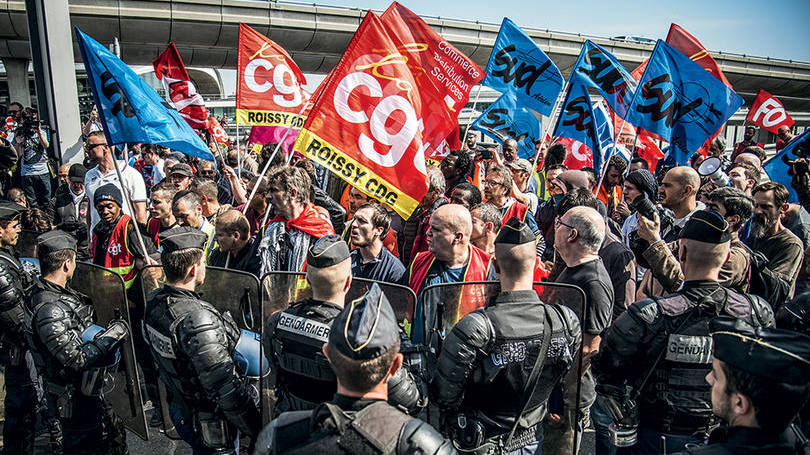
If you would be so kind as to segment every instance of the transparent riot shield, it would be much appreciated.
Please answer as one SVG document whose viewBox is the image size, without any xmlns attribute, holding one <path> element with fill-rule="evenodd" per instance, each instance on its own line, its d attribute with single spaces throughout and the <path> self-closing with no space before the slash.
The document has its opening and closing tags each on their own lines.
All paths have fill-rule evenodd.
<svg viewBox="0 0 810 455">
<path fill-rule="evenodd" d="M 271 315 L 283 310 L 289 307 L 290 303 L 299 301 L 311 297 L 311 289 L 305 278 L 305 274 L 298 272 L 271 272 L 264 275 L 261 282 L 263 309 L 263 321 L 267 321 Z"/>
<path fill-rule="evenodd" d="M 312 291 L 306 279 L 305 273 L 287 272 L 271 272 L 262 277 L 263 327 L 274 313 L 287 309 L 292 304 L 312 297 Z M 381 288 L 391 304 L 400 323 L 407 325 L 412 322 L 416 296 L 410 288 L 392 283 L 376 282 Z M 273 406 L 275 402 L 275 397 L 273 391 L 275 389 L 274 378 L 271 373 L 262 384 L 262 413 L 267 424 L 273 415 Z M 358 298 L 369 290 L 375 281 L 359 278 L 354 278 L 346 296 L 346 303 Z M 271 353 L 264 353 L 265 358 L 270 359 Z"/>
<path fill-rule="evenodd" d="M 351 285 L 346 297 L 346 301 L 349 302 L 362 296 L 371 288 L 372 284 L 377 283 L 393 308 L 398 322 L 404 325 L 406 332 L 411 332 L 408 328 L 413 322 L 413 312 L 416 302 L 416 296 L 410 288 L 406 286 L 391 283 L 375 281 L 363 278 L 353 278 Z"/>
<path fill-rule="evenodd" d="M 286 309 L 292 304 L 311 297 L 312 293 L 304 273 L 292 272 L 270 272 L 263 276 L 261 282 L 263 308 L 262 313 L 262 327 L 260 331 L 264 337 L 264 328 L 273 314 Z M 276 402 L 275 385 L 275 375 L 271 373 L 262 377 L 260 397 L 263 426 L 273 419 L 273 409 Z M 270 360 L 271 353 L 263 351 L 266 343 L 262 343 L 261 350 L 264 359 Z"/>
<path fill-rule="evenodd" d="M 106 326 L 114 319 L 121 319 L 130 323 L 129 312 L 123 280 L 119 274 L 99 266 L 77 261 L 77 267 L 71 280 L 70 287 L 90 298 L 95 310 L 97 325 Z M 118 416 L 122 419 L 126 427 L 143 439 L 148 440 L 147 424 L 143 406 L 133 340 L 131 336 L 120 346 L 120 361 L 112 382 L 112 388 L 107 390 L 104 396 Z M 132 331 L 141 329 L 130 325 Z"/>
<path fill-rule="evenodd" d="M 205 282 L 197 287 L 196 292 L 200 295 L 201 299 L 209 303 L 221 312 L 229 311 L 240 328 L 259 333 L 261 330 L 259 316 L 262 312 L 262 303 L 259 280 L 252 274 L 240 271 L 208 266 L 206 270 Z M 165 283 L 165 278 L 161 266 L 149 266 L 144 268 L 144 272 L 156 268 L 156 272 L 141 274 L 141 282 L 145 301 L 150 293 Z"/>
</svg>

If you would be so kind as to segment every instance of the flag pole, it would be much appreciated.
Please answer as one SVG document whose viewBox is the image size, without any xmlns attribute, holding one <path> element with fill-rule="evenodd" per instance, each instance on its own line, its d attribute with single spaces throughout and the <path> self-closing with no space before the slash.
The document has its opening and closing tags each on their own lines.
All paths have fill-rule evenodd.
<svg viewBox="0 0 810 455">
<path fill-rule="evenodd" d="M 605 172 L 608 167 L 610 160 L 615 153 L 616 148 L 618 143 L 618 139 L 621 135 L 621 133 L 627 119 L 623 118 L 618 133 L 614 133 L 614 143 L 609 154 L 605 159 L 602 165 L 600 170 L 598 183 L 595 189 L 595 194 L 598 195 L 602 185 L 604 177 Z M 632 108 L 632 101 L 630 105 Z M 633 102 L 635 99 L 634 95 Z"/>
<path fill-rule="evenodd" d="M 140 231 L 131 200 L 130 195 L 125 186 L 123 180 L 115 155 L 114 145 L 112 145 L 110 151 L 115 171 L 120 187 L 124 201 L 131 216 L 134 223 L 134 228 L 138 242 L 144 256 L 146 264 L 152 262 L 148 256 L 144 241 Z M 119 39 L 115 35 L 113 43 L 113 53 L 120 59 L 121 52 Z M 124 143 L 122 153 L 124 167 L 128 166 L 128 145 Z M 105 136 L 110 143 L 108 134 L 107 136 L 108 127 L 105 120 Z"/>
<path fill-rule="evenodd" d="M 471 109 L 474 113 L 481 94 L 481 90 L 484 86 L 479 84 L 478 86 L 479 88 L 477 92 Z M 460 139 L 463 145 L 464 142 L 465 144 L 467 134 L 471 125 L 474 121 L 471 121 L 466 125 L 463 136 Z"/>
<path fill-rule="evenodd" d="M 246 213 L 249 203 L 255 195 L 259 183 L 265 175 L 271 164 L 281 145 L 285 140 L 293 126 L 303 114 L 310 102 L 310 100 L 303 104 L 301 109 L 294 118 L 277 144 L 274 150 L 266 162 L 252 189 L 250 194 L 246 201 L 242 213 Z"/>
<path fill-rule="evenodd" d="M 113 150 L 110 150 L 113 161 L 113 164 L 123 197 L 125 203 L 134 223 L 134 228 L 138 242 L 144 256 L 146 264 L 150 264 L 151 260 L 148 256 L 144 241 L 140 231 L 131 200 L 129 192 L 124 184 L 121 173 L 116 160 Z M 127 145 L 125 144 L 123 149 L 124 163 L 124 167 L 128 166 L 126 159 L 127 155 Z"/>
<path fill-rule="evenodd" d="M 570 86 L 569 85 L 567 80 L 562 91 L 558 95 L 556 99 L 549 117 L 549 121 L 543 129 L 541 136 L 541 149 L 545 142 L 548 131 L 550 125 L 556 122 L 556 116 L 557 110 L 559 106 L 560 101 L 566 97 L 568 93 L 566 93 Z M 540 153 L 536 151 L 532 165 L 532 172 L 536 171 L 537 163 Z"/>
<path fill-rule="evenodd" d="M 241 179 L 241 167 L 242 163 L 241 156 L 241 152 L 239 136 L 239 130 L 238 128 L 239 124 L 237 119 L 236 126 L 236 133 L 235 131 L 236 136 L 237 158 L 237 174 L 240 179 Z"/>
</svg>

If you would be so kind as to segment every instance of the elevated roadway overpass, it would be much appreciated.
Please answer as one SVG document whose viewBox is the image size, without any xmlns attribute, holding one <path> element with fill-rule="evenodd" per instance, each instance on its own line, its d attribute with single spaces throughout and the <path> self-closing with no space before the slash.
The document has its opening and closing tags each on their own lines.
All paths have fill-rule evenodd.
<svg viewBox="0 0 810 455">
<path fill-rule="evenodd" d="M 277 1 L 223 0 L 68 0 L 71 22 L 101 42 L 111 42 L 116 35 L 120 40 L 123 60 L 132 65 L 149 65 L 171 40 L 175 42 L 187 66 L 217 68 L 235 68 L 238 24 L 247 23 L 285 48 L 305 72 L 325 73 L 335 66 L 364 15 L 361 9 Z M 713 52 L 715 58 L 736 90 L 750 103 L 760 88 L 780 97 L 790 112 L 810 112 L 810 63 L 760 57 Z M 525 28 L 526 32 L 548 53 L 566 75 L 571 70 L 583 42 L 590 38 L 615 54 L 627 68 L 631 69 L 648 57 L 653 48 L 652 44 L 623 41 L 562 32 Z M 481 66 L 485 66 L 500 25 L 453 19 L 424 17 L 432 27 Z M 31 58 L 24 0 L 0 0 L 0 57 L 7 60 Z M 74 57 L 77 62 L 82 61 L 74 41 Z"/>
</svg>

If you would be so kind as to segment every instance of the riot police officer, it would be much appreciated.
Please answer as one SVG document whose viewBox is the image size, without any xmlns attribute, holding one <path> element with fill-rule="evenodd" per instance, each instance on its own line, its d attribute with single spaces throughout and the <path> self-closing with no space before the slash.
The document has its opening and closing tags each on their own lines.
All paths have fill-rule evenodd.
<svg viewBox="0 0 810 455">
<path fill-rule="evenodd" d="M 310 410 L 331 399 L 336 390 L 336 377 L 322 351 L 323 345 L 328 341 L 329 327 L 344 307 L 346 294 L 351 284 L 351 265 L 350 254 L 347 243 L 338 235 L 328 235 L 314 242 L 307 251 L 306 278 L 312 290 L 312 298 L 291 304 L 289 309 L 272 315 L 266 325 L 262 340 L 266 352 L 271 353 L 271 371 L 275 378 L 277 400 L 274 413 L 296 410 Z M 413 378 L 406 369 L 402 367 L 390 383 L 389 400 L 414 412 L 423 404 Z"/>
<path fill-rule="evenodd" d="M 87 298 L 67 286 L 76 268 L 76 239 L 63 231 L 55 230 L 40 235 L 37 239 L 37 254 L 40 262 L 41 278 L 35 284 L 26 306 L 28 320 L 26 326 L 29 345 L 38 369 L 44 380 L 43 384 L 49 415 L 61 430 L 61 442 L 57 431 L 52 431 L 52 443 L 66 454 L 108 454 L 127 453 L 126 436 L 121 422 L 104 399 L 105 378 L 117 368 L 118 347 L 130 334 L 128 323 L 122 320 L 113 320 L 106 329 L 94 324 L 95 315 L 94 310 Z"/>
<path fill-rule="evenodd" d="M 536 453 L 542 441 L 542 420 L 546 415 L 548 397 L 573 364 L 573 355 L 579 350 L 582 337 L 579 321 L 575 313 L 569 308 L 542 303 L 533 287 L 533 275 L 536 258 L 536 237 L 528 226 L 517 218 L 511 218 L 500 231 L 495 241 L 495 256 L 500 272 L 501 291 L 487 307 L 466 315 L 452 328 L 439 355 L 437 372 L 431 385 L 431 396 L 444 412 L 445 432 L 451 435 L 455 446 L 461 450 L 479 453 Z"/>
<path fill-rule="evenodd" d="M 24 295 L 30 284 L 30 280 L 13 251 L 20 233 L 19 219 L 21 212 L 25 210 L 23 206 L 7 201 L 0 201 L 0 342 L 2 346 L 0 356 L 5 372 L 6 395 L 4 403 L 5 421 L 3 431 L 4 454 L 30 453 L 33 445 L 36 404 L 36 373 L 32 360 L 25 347 L 24 336 Z"/>
<path fill-rule="evenodd" d="M 633 303 L 614 323 L 603 338 L 595 365 L 597 376 L 597 390 L 613 418 L 613 437 L 619 453 L 644 454 L 659 454 L 662 436 L 666 441 L 666 453 L 683 449 L 686 444 L 700 442 L 717 423 L 712 413 L 709 387 L 704 380 L 712 362 L 711 341 L 708 326 L 710 320 L 718 315 L 728 315 L 758 326 L 772 326 L 774 321 L 772 309 L 765 301 L 755 296 L 740 294 L 721 286 L 718 282 L 719 271 L 728 257 L 731 238 L 727 222 L 716 211 L 697 211 L 684 226 L 680 234 L 680 258 L 685 282 L 678 292 L 659 298 L 646 299 Z"/>
<path fill-rule="evenodd" d="M 332 323 L 323 352 L 336 375 L 337 393 L 331 401 L 320 405 L 311 411 L 285 412 L 269 424 L 261 433 L 257 440 L 256 448 L 259 455 L 288 453 L 361 454 L 451 454 L 455 452 L 449 442 L 445 441 L 439 433 L 423 421 L 410 417 L 387 403 L 389 382 L 403 363 L 403 356 L 399 353 L 400 339 L 396 318 L 392 307 L 376 282 L 366 295 L 347 304 Z"/>
<path fill-rule="evenodd" d="M 810 454 L 810 445 L 791 422 L 810 395 L 810 337 L 787 330 L 753 327 L 740 320 L 722 315 L 711 322 L 714 356 L 711 371 L 705 378 L 712 388 L 712 407 L 715 414 L 730 425 L 713 431 L 705 447 L 690 447 L 681 455 L 739 455 L 758 454 L 779 455 Z"/>
<path fill-rule="evenodd" d="M 238 375 L 234 365 L 234 353 L 241 334 L 229 312 L 221 313 L 210 304 L 201 300 L 194 290 L 206 280 L 203 249 L 208 238 L 205 233 L 191 227 L 175 227 L 160 234 L 159 238 L 162 248 L 161 259 L 167 284 L 148 295 L 143 326 L 147 342 L 157 363 L 161 379 L 167 385 L 170 414 L 178 433 L 198 453 L 233 453 L 239 431 L 253 438 L 260 426 L 260 417 L 257 406 L 258 396 L 245 377 Z"/>
</svg>

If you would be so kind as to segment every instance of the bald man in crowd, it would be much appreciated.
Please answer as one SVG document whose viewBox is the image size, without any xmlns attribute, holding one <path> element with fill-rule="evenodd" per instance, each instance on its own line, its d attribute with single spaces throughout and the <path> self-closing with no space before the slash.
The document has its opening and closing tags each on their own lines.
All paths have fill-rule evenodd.
<svg viewBox="0 0 810 455">
<path fill-rule="evenodd" d="M 428 242 L 428 251 L 418 253 L 411 265 L 409 285 L 418 296 L 413 321 L 426 321 L 426 328 L 419 324 L 413 324 L 412 339 L 416 342 L 423 342 L 426 334 L 436 322 L 436 302 L 432 296 L 425 297 L 420 291 L 433 284 L 492 280 L 496 278 L 490 255 L 470 243 L 473 227 L 470 213 L 465 207 L 455 204 L 446 204 L 436 209 L 430 218 L 430 224 L 427 232 Z M 478 308 L 486 303 L 479 299 L 461 297 L 465 304 Z"/>
<path fill-rule="evenodd" d="M 701 202 L 697 201 L 697 194 L 700 187 L 700 176 L 694 169 L 688 166 L 681 166 L 673 168 L 666 173 L 659 188 L 659 192 L 662 197 L 661 204 L 674 212 L 674 227 L 667 233 L 663 233 L 664 241 L 673 241 L 677 239 L 680 231 L 692 215 L 698 210 L 703 210 L 706 206 Z"/>
</svg>

